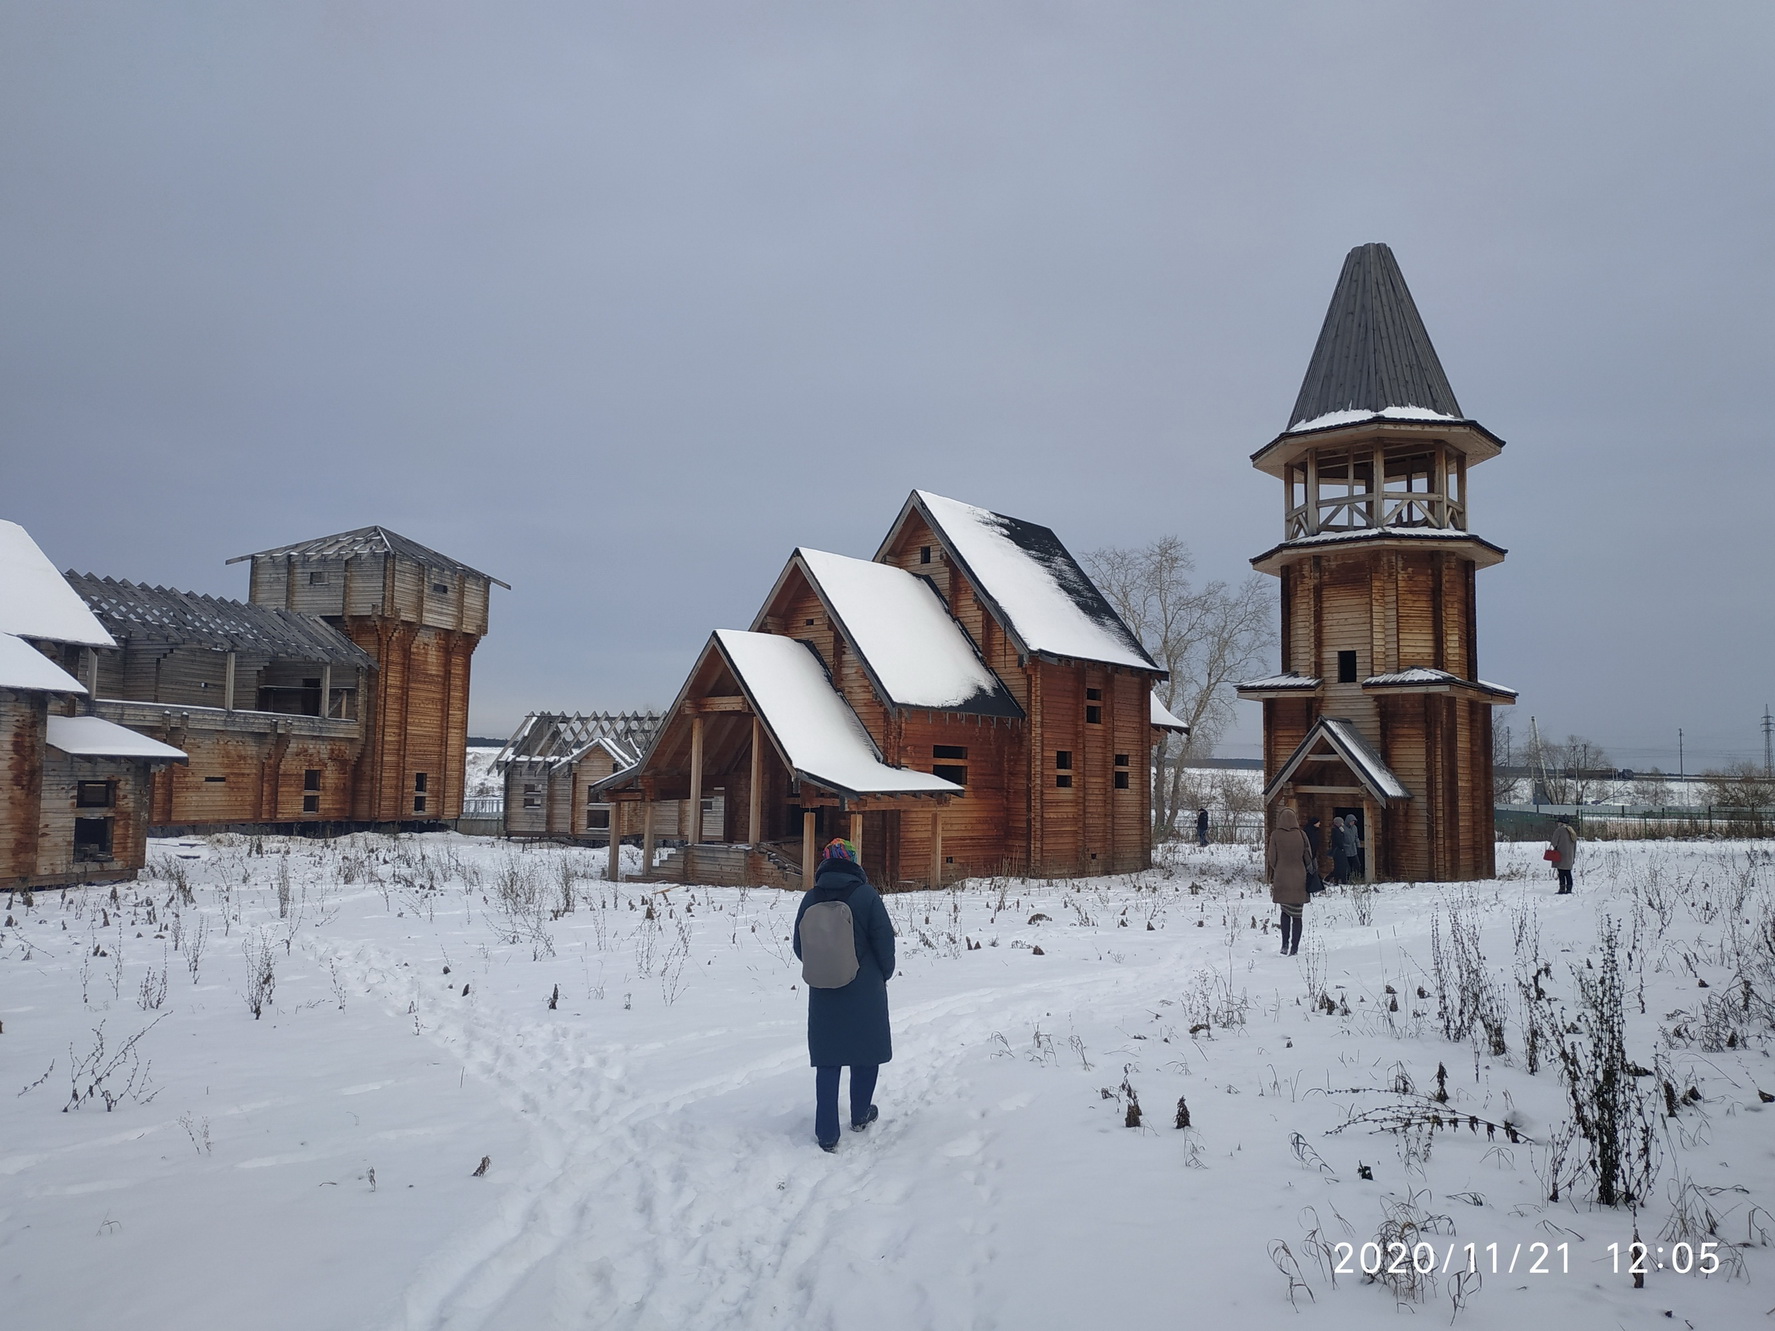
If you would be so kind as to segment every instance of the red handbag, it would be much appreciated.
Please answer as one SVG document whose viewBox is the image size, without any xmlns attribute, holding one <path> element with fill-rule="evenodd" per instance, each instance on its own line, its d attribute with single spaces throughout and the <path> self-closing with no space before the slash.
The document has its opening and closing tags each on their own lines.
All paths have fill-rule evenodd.
<svg viewBox="0 0 1775 1331">
<path fill-rule="evenodd" d="M 1557 861 L 1561 859 L 1560 852 L 1550 847 L 1544 851 L 1543 859 L 1547 861 Z"/>
</svg>

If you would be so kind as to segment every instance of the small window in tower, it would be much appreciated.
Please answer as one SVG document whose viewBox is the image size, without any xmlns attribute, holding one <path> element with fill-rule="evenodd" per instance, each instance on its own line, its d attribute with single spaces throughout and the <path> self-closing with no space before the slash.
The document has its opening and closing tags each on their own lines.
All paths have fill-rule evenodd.
<svg viewBox="0 0 1775 1331">
<path fill-rule="evenodd" d="M 319 809 L 319 794 L 308 794 L 303 796 L 302 811 L 306 813 L 317 813 Z"/>
<path fill-rule="evenodd" d="M 312 586 L 327 584 L 327 573 L 323 570 L 312 570 L 308 572 L 308 584 Z"/>
<path fill-rule="evenodd" d="M 1118 770 L 1113 773 L 1114 788 L 1118 790 L 1126 790 L 1131 788 L 1131 773 L 1126 770 Z"/>
<path fill-rule="evenodd" d="M 115 805 L 115 785 L 109 781 L 81 781 L 77 783 L 76 798 L 76 806 L 80 808 L 109 808 Z"/>
<path fill-rule="evenodd" d="M 1130 755 L 1125 753 L 1119 753 L 1114 755 L 1114 762 L 1116 767 L 1128 767 L 1130 764 Z"/>
<path fill-rule="evenodd" d="M 939 759 L 958 759 L 965 760 L 969 754 L 966 746 L 952 745 L 933 745 L 933 757 Z"/>
<path fill-rule="evenodd" d="M 810 627 L 814 626 L 815 621 L 811 618 L 804 619 L 804 627 Z"/>
<path fill-rule="evenodd" d="M 322 769 L 305 769 L 304 775 L 303 790 L 310 792 L 318 792 L 321 788 Z"/>
<path fill-rule="evenodd" d="M 927 546 L 921 546 L 919 553 L 919 563 L 922 565 L 927 565 L 931 563 L 931 547 Z"/>
<path fill-rule="evenodd" d="M 1085 691 L 1085 698 L 1090 701 L 1101 701 L 1102 697 L 1102 690 L 1098 688 L 1087 688 Z"/>
<path fill-rule="evenodd" d="M 414 778 L 414 791 L 417 793 L 423 793 L 427 791 L 428 787 L 428 774 L 424 772 L 416 772 Z"/>
<path fill-rule="evenodd" d="M 413 802 L 413 812 L 417 814 L 426 812 L 427 804 L 427 797 L 423 795 L 415 795 Z"/>
<path fill-rule="evenodd" d="M 205 784 L 218 784 L 225 783 L 228 778 L 224 775 L 214 775 L 204 777 Z"/>
<path fill-rule="evenodd" d="M 1056 751 L 1054 765 L 1057 770 L 1070 770 L 1073 766 L 1073 751 Z"/>
<path fill-rule="evenodd" d="M 965 787 L 967 783 L 967 770 L 965 766 L 955 765 L 933 764 L 932 773 L 937 777 Z"/>
<path fill-rule="evenodd" d="M 1068 773 L 1062 773 L 1055 776 L 1055 786 L 1058 788 L 1071 788 L 1073 783 L 1073 777 Z"/>
<path fill-rule="evenodd" d="M 442 596 L 446 596 L 450 594 L 451 589 L 449 585 L 445 583 L 433 582 L 431 585 L 431 592 L 436 595 Z"/>
<path fill-rule="evenodd" d="M 1085 706 L 1085 719 L 1087 724 L 1102 724 L 1102 706 L 1094 704 Z"/>
<path fill-rule="evenodd" d="M 1338 683 L 1352 683 L 1357 681 L 1358 672 L 1357 667 L 1357 651 L 1350 650 L 1337 652 Z"/>
</svg>

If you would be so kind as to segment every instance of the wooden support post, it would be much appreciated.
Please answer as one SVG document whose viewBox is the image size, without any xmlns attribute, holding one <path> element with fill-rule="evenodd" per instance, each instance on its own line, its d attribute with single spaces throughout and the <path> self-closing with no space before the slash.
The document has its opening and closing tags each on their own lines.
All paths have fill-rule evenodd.
<svg viewBox="0 0 1775 1331">
<path fill-rule="evenodd" d="M 748 844 L 756 848 L 762 842 L 762 804 L 763 758 L 762 747 L 764 740 L 763 728 L 760 720 L 754 715 L 751 725 L 751 752 L 748 794 L 749 798 L 748 819 Z"/>
<path fill-rule="evenodd" d="M 323 664 L 320 685 L 319 715 L 324 719 L 330 715 L 331 664 Z"/>
<path fill-rule="evenodd" d="M 647 799 L 643 806 L 643 821 L 642 872 L 644 877 L 650 875 L 653 868 L 655 847 L 655 829 L 654 825 L 655 805 L 653 799 Z"/>
<path fill-rule="evenodd" d="M 607 880 L 613 884 L 621 881 L 620 863 L 620 845 L 622 829 L 623 813 L 627 805 L 620 802 L 611 802 L 610 807 L 607 872 Z"/>
<path fill-rule="evenodd" d="M 816 811 L 811 809 L 803 811 L 803 822 L 802 869 L 804 889 L 811 889 L 813 885 L 816 859 Z"/>
<path fill-rule="evenodd" d="M 1377 863 L 1380 840 L 1379 807 L 1370 799 L 1363 799 L 1363 843 L 1362 848 L 1364 880 L 1371 884 L 1377 881 Z"/>
<path fill-rule="evenodd" d="M 237 652 L 231 650 L 226 653 L 225 662 L 223 706 L 227 712 L 235 709 L 236 696 Z"/>
<path fill-rule="evenodd" d="M 692 718 L 690 769 L 688 841 L 692 844 L 700 844 L 702 840 L 702 772 L 704 743 L 703 716 L 697 715 Z"/>
<path fill-rule="evenodd" d="M 853 811 L 849 816 L 849 840 L 855 845 L 860 859 L 862 853 L 863 841 L 863 814 Z"/>
<path fill-rule="evenodd" d="M 81 650 L 81 663 L 82 681 L 86 686 L 90 700 L 97 700 L 98 656 L 96 649 L 87 647 Z"/>
<path fill-rule="evenodd" d="M 942 839 L 942 805 L 933 806 L 931 817 L 931 878 L 930 885 L 933 889 L 941 887 L 944 861 Z"/>
</svg>

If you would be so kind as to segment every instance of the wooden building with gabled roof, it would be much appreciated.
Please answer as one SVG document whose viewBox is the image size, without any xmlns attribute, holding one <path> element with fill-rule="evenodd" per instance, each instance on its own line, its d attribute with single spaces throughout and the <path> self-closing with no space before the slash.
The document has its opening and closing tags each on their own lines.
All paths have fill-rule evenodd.
<svg viewBox="0 0 1775 1331">
<path fill-rule="evenodd" d="M 1476 572 L 1501 562 L 1506 551 L 1476 535 L 1469 527 L 1468 469 L 1499 454 L 1505 442 L 1462 412 L 1391 250 L 1375 243 L 1353 249 L 1347 257 L 1286 431 L 1252 456 L 1253 465 L 1285 484 L 1284 540 L 1251 561 L 1256 569 L 1279 577 L 1281 595 L 1281 671 L 1240 685 L 1239 696 L 1263 702 L 1266 806 L 1293 806 L 1302 817 L 1353 816 L 1362 830 L 1368 876 L 1410 881 L 1483 878 L 1495 873 L 1491 760 L 1492 707 L 1515 701 L 1515 692 L 1479 678 Z"/>
<path fill-rule="evenodd" d="M 882 884 L 939 883 L 981 873 L 1068 875 L 1130 871 L 1151 865 L 1150 760 L 1154 724 L 1179 724 L 1153 709 L 1152 688 L 1163 675 L 1051 529 L 918 490 L 909 498 L 872 561 L 804 548 L 794 550 L 748 631 L 719 630 L 710 638 L 647 752 L 636 766 L 600 785 L 614 803 L 636 804 L 648 852 L 653 841 L 646 810 L 662 799 L 688 799 L 693 810 L 711 785 L 724 790 L 726 816 L 720 828 L 691 826 L 690 845 L 664 872 L 706 881 L 802 881 L 818 843 L 843 834 L 858 842 L 871 878 Z"/>
</svg>

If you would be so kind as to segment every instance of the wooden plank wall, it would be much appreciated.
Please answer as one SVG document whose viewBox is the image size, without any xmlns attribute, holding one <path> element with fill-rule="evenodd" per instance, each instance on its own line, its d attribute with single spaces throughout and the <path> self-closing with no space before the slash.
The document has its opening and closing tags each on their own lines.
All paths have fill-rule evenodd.
<svg viewBox="0 0 1775 1331">
<path fill-rule="evenodd" d="M 47 698 L 44 694 L 0 689 L 0 883 L 21 880 L 35 873 L 38 863 L 38 845 Z"/>
</svg>

